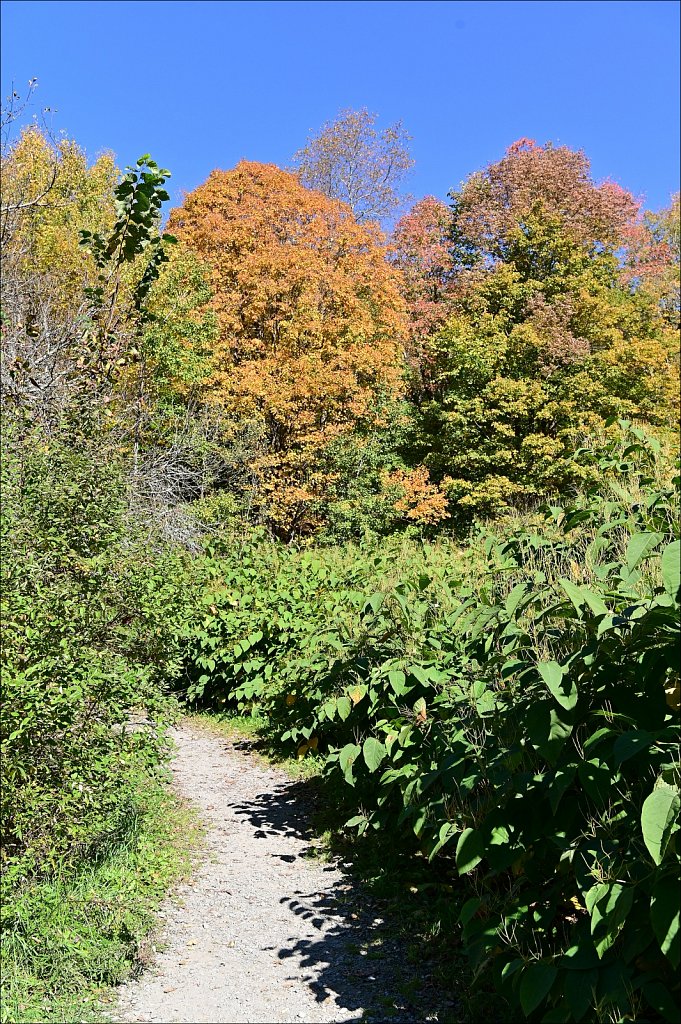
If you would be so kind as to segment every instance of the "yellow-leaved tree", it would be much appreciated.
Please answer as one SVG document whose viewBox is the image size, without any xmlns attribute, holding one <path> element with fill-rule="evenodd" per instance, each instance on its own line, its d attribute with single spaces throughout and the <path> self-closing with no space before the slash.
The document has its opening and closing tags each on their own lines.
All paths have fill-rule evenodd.
<svg viewBox="0 0 681 1024">
<path fill-rule="evenodd" d="M 75 371 L 82 356 L 83 321 L 90 303 L 83 289 L 97 285 L 97 269 L 92 255 L 80 245 L 80 230 L 109 233 L 115 220 L 114 188 L 119 176 L 111 154 L 103 154 L 90 166 L 82 149 L 66 138 L 55 143 L 38 127 L 27 128 L 2 155 L 2 198 L 0 222 L 3 256 L 3 387 L 5 399 L 56 414 L 72 397 Z M 98 355 L 98 370 L 117 359 L 118 341 L 112 339 Z M 117 304 L 122 311 L 126 303 L 122 294 Z"/>
</svg>

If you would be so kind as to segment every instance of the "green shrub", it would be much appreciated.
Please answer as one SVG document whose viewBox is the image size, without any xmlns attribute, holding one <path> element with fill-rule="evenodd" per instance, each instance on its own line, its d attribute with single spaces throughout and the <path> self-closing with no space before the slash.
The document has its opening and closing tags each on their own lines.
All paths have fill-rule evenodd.
<svg viewBox="0 0 681 1024">
<path fill-rule="evenodd" d="M 95 856 L 77 867 L 26 882 L 2 906 L 0 1021 L 4 1024 L 33 1024 L 38 1021 L 66 1024 L 71 1022 L 102 1021 L 102 997 L 107 987 L 135 977 L 149 951 L 148 933 L 155 925 L 155 912 L 171 883 L 189 867 L 189 848 L 197 837 L 197 826 L 187 811 L 178 807 L 175 797 L 155 780 L 145 780 L 136 796 L 136 805 L 118 834 L 99 845 Z"/>
<path fill-rule="evenodd" d="M 35 430 L 23 435 L 9 423 L 3 435 L 3 642 L 2 797 L 3 882 L 8 892 L 25 877 L 81 861 L 100 843 L 111 837 L 134 805 L 140 778 L 154 771 L 164 753 L 164 724 L 170 708 L 162 686 L 178 669 L 174 632 L 182 619 L 184 598 L 178 583 L 186 573 L 182 558 L 137 540 L 126 519 L 125 496 L 119 468 L 96 450 L 74 446 L 68 438 Z M 126 726 L 132 712 L 153 722 L 134 731 Z"/>
<path fill-rule="evenodd" d="M 579 458 L 600 470 L 601 486 L 585 490 L 569 505 L 549 507 L 539 528 L 480 534 L 486 567 L 461 554 L 448 573 L 429 572 L 423 556 L 398 580 L 389 577 L 390 550 L 336 564 L 321 552 L 246 552 L 242 563 L 217 560 L 200 628 L 187 651 L 191 696 L 263 711 L 278 739 L 324 757 L 327 771 L 345 778 L 352 827 L 392 831 L 396 842 L 442 859 L 456 877 L 463 939 L 479 974 L 492 977 L 523 1016 L 550 1021 L 677 1018 L 679 838 L 678 683 L 679 543 L 676 534 L 678 476 L 670 488 L 660 484 L 654 443 L 628 427 L 624 440 L 581 452 Z"/>
</svg>

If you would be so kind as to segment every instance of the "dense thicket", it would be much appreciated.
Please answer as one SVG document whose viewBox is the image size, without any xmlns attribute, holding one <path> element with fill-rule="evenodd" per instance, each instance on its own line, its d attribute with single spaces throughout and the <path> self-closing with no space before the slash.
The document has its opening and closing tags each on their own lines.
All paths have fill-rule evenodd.
<svg viewBox="0 0 681 1024">
<path fill-rule="evenodd" d="M 678 204 L 651 214 L 613 183 L 595 183 L 584 154 L 523 140 L 443 202 L 431 196 L 416 202 L 387 239 L 370 219 L 370 196 L 357 211 L 294 174 L 249 161 L 211 175 L 160 228 L 168 174 L 147 155 L 121 175 L 108 155 L 90 166 L 78 147 L 30 129 L 3 156 L 3 687 L 3 854 L 6 925 L 35 879 L 82 868 L 134 812 L 141 783 L 157 773 L 175 693 L 194 702 L 264 716 L 271 734 L 300 756 L 316 756 L 346 790 L 338 805 L 363 836 L 385 831 L 408 855 L 435 858 L 451 882 L 462 938 L 480 976 L 494 979 L 518 1014 L 544 1020 L 675 1019 L 678 1009 L 678 727 L 678 477 L 673 458 L 678 415 Z M 339 170 L 344 152 L 330 128 L 319 152 Z"/>
<path fill-rule="evenodd" d="M 69 899 L 86 869 L 96 890 L 96 867 L 127 843 L 131 855 L 152 794 L 159 796 L 159 770 L 166 755 L 165 728 L 171 713 L 166 690 L 180 667 L 178 634 L 191 606 L 187 552 L 167 544 L 148 494 L 148 422 L 161 411 L 149 409 L 149 397 L 163 376 L 147 359 L 151 318 L 145 302 L 166 256 L 157 224 L 166 173 L 146 156 L 121 177 L 108 157 L 89 168 L 83 154 L 70 142 L 54 148 L 34 130 L 25 133 L 3 161 L 2 625 L 2 796 L 1 800 L 3 1019 L 35 1019 L 53 1005 L 57 1020 L 62 992 L 109 977 L 123 977 L 130 970 L 136 941 L 127 925 L 140 918 L 139 905 L 128 908 L 127 921 L 100 906 L 91 920 L 73 904 L 73 917 L 85 931 L 70 938 L 64 930 L 63 903 L 53 895 L 61 889 Z M 54 962 L 63 964 L 63 975 L 55 977 Z"/>
<path fill-rule="evenodd" d="M 82 445 L 74 452 L 69 434 L 52 433 L 48 441 L 37 430 L 18 431 L 16 425 L 6 423 L 3 440 L 3 751 L 2 828 L 4 865 L 3 884 L 10 887 L 34 873 L 78 862 L 123 825 L 135 803 L 141 775 L 158 765 L 163 747 L 163 683 L 174 679 L 179 668 L 180 649 L 173 639 L 172 623 L 179 628 L 188 612 L 188 597 L 172 581 L 185 572 L 185 559 L 179 551 L 149 549 L 147 537 L 127 518 L 122 471 L 94 446 Z M 147 724 L 138 733 L 128 720 L 134 708 Z"/>
<path fill-rule="evenodd" d="M 266 716 L 271 730 L 303 756 L 312 751 L 347 784 L 343 804 L 348 827 L 386 832 L 406 850 L 443 860 L 457 886 L 463 941 L 479 976 L 493 977 L 517 1014 L 543 1020 L 673 1019 L 678 1015 L 678 831 L 679 591 L 678 490 L 655 481 L 655 448 L 635 429 L 624 444 L 608 443 L 579 457 L 599 467 L 602 487 L 585 490 L 572 504 L 552 507 L 522 527 L 478 534 L 468 552 L 349 551 L 342 560 L 325 552 L 300 554 L 260 548 L 217 552 L 204 598 L 202 621 L 187 649 L 188 697 Z"/>
</svg>

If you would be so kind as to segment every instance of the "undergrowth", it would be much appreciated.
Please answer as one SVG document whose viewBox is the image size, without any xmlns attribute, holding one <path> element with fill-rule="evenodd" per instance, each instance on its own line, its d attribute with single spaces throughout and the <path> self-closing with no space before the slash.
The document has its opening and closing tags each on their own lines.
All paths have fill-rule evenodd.
<svg viewBox="0 0 681 1024">
<path fill-rule="evenodd" d="M 403 868 L 411 897 L 424 885 L 443 911 L 427 907 L 421 934 L 443 935 L 446 950 L 466 949 L 482 999 L 490 985 L 520 1019 L 554 1022 L 678 1019 L 678 807 L 678 605 L 679 599 L 678 478 L 654 489 L 660 447 L 626 423 L 621 438 L 580 454 L 585 465 L 596 468 L 602 480 L 512 529 L 478 531 L 469 553 L 424 549 L 395 574 L 395 547 L 347 550 L 343 561 L 325 559 L 325 552 L 243 547 L 237 555 L 216 550 L 199 623 L 185 651 L 186 695 L 195 705 L 259 716 L 263 740 L 278 755 L 323 763 L 325 802 L 333 835 L 352 831 L 370 883 L 393 890 Z M 410 899 L 401 894 L 396 909 L 413 928 Z"/>
<path fill-rule="evenodd" d="M 95 857 L 76 870 L 60 872 L 49 878 L 27 883 L 3 908 L 1 1024 L 62 1024 L 105 1020 L 107 1001 L 113 998 L 112 987 L 140 973 L 153 950 L 153 931 L 157 910 L 170 885 L 188 872 L 193 848 L 199 840 L 199 828 L 195 818 L 161 782 L 151 780 L 134 805 L 130 806 L 117 834 L 100 846 Z"/>
</svg>

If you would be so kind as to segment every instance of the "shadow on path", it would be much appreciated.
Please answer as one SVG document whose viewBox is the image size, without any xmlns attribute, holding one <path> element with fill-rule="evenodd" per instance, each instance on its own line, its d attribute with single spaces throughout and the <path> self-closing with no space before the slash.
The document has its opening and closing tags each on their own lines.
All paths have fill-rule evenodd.
<svg viewBox="0 0 681 1024">
<path fill-rule="evenodd" d="M 409 963 L 404 941 L 396 937 L 394 924 L 376 900 L 368 896 L 347 865 L 337 860 L 321 870 L 342 874 L 341 882 L 323 892 L 294 892 L 280 901 L 292 914 L 292 934 L 283 948 L 269 947 L 284 961 L 292 957 L 302 966 L 304 979 L 320 1004 L 331 998 L 337 1006 L 356 1013 L 355 1021 L 438 1022 L 462 1020 L 454 1005 L 442 1010 L 442 993 L 431 983 L 428 962 L 415 965 Z M 311 783 L 283 781 L 269 791 L 235 806 L 236 814 L 247 819 L 254 828 L 256 837 L 266 840 L 278 835 L 294 836 L 309 843 L 301 851 L 300 857 L 316 856 L 310 820 L 320 799 Z M 318 931 L 314 938 L 296 936 L 295 918 L 303 919 Z M 297 857 L 274 854 L 286 861 L 296 861 Z"/>
</svg>

